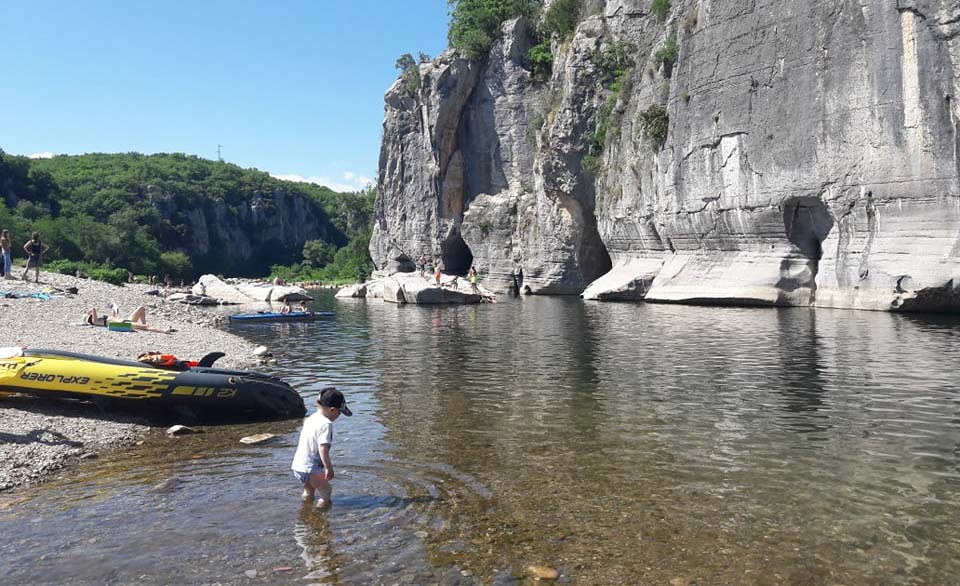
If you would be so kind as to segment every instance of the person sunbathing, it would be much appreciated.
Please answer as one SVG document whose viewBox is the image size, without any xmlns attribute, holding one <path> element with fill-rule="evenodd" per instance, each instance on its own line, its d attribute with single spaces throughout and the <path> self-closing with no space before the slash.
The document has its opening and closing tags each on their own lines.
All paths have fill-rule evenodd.
<svg viewBox="0 0 960 586">
<path fill-rule="evenodd" d="M 130 315 L 127 320 L 131 325 L 136 330 L 160 333 L 172 333 L 176 331 L 172 328 L 166 328 L 164 329 L 152 327 L 146 323 L 146 308 L 143 306 L 138 306 Z M 86 324 L 103 327 L 107 327 L 108 316 L 104 315 L 98 315 L 96 308 L 92 308 L 85 313 L 84 321 Z"/>
</svg>

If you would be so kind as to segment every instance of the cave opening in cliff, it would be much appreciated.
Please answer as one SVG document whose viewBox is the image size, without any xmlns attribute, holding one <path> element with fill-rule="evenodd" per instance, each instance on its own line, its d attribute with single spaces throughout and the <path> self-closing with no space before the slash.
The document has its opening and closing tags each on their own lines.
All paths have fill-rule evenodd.
<svg viewBox="0 0 960 586">
<path fill-rule="evenodd" d="M 459 234 L 455 234 L 446 239 L 441 245 L 441 251 L 443 264 L 445 273 L 450 274 L 466 275 L 473 262 L 473 255 L 470 249 Z"/>
<path fill-rule="evenodd" d="M 777 288 L 790 293 L 801 287 L 807 287 L 815 296 L 816 288 L 816 278 L 819 271 L 819 262 L 823 254 L 822 244 L 834 227 L 834 219 L 825 203 L 815 196 L 789 198 L 783 205 L 783 223 L 786 237 L 796 248 L 810 272 L 799 273 L 795 270 L 796 260 L 788 257 L 781 261 L 781 277 L 777 284 Z M 810 302 L 814 301 L 812 296 Z"/>
<path fill-rule="evenodd" d="M 832 229 L 834 224 L 833 217 L 824 203 L 818 197 L 807 196 L 792 198 L 786 201 L 783 206 L 784 227 L 788 240 L 795 245 L 804 256 L 814 261 L 819 261 L 822 256 L 822 244 Z"/>
</svg>

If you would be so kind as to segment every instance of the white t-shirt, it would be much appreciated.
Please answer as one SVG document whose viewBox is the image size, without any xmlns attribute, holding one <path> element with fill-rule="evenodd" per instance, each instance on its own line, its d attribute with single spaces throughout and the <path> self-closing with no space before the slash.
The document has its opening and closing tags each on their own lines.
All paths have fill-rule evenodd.
<svg viewBox="0 0 960 586">
<path fill-rule="evenodd" d="M 305 419 L 300 435 L 297 449 L 291 466 L 292 470 L 303 473 L 309 473 L 316 468 L 322 468 L 323 464 L 320 459 L 319 450 L 322 444 L 332 445 L 333 435 L 332 422 L 324 416 L 319 410 L 312 415 Z"/>
</svg>

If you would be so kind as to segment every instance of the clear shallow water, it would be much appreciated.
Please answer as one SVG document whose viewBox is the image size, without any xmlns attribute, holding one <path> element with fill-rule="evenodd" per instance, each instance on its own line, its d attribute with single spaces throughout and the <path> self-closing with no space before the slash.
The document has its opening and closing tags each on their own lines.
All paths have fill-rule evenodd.
<svg viewBox="0 0 960 586">
<path fill-rule="evenodd" d="M 204 435 L 155 440 L 84 465 L 67 478 L 0 498 L 0 557 L 8 583 L 492 583 L 509 583 L 531 563 L 556 567 L 567 581 L 587 584 L 668 583 L 673 577 L 704 584 L 947 584 L 960 574 L 960 413 L 956 372 L 960 319 L 845 311 L 778 310 L 583 303 L 579 299 L 529 298 L 473 307 L 398 307 L 377 302 L 337 302 L 325 294 L 315 307 L 337 310 L 336 320 L 304 324 L 250 324 L 233 330 L 273 349 L 282 359 L 274 371 L 300 388 L 311 405 L 318 388 L 331 383 L 344 387 L 356 416 L 337 421 L 335 507 L 324 515 L 300 508 L 296 483 L 287 472 L 300 425 L 297 421 L 209 429 Z M 282 434 L 266 446 L 242 446 L 236 440 L 259 430 Z"/>
</svg>

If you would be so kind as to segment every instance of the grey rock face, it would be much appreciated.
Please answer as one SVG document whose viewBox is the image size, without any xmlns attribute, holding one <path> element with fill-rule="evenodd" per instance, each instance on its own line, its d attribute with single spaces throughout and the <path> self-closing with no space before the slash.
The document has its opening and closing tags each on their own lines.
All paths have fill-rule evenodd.
<svg viewBox="0 0 960 586">
<path fill-rule="evenodd" d="M 891 2 L 758 0 L 751 2 L 674 1 L 665 23 L 650 14 L 647 0 L 608 0 L 600 12 L 581 20 L 571 41 L 553 43 L 554 65 L 550 80 L 534 80 L 522 59 L 533 40 L 530 26 L 522 20 L 507 23 L 484 65 L 468 65 L 448 54 L 421 70 L 434 76 L 418 96 L 399 100 L 388 91 L 376 233 L 370 246 L 379 268 L 425 253 L 442 258 L 449 272 L 461 272 L 466 261 L 477 264 L 485 285 L 498 291 L 517 286 L 534 293 L 582 293 L 590 282 L 611 271 L 584 294 L 591 298 L 680 302 L 827 306 L 887 310 L 957 310 L 960 300 L 960 5 L 948 0 L 899 0 Z M 443 105 L 439 70 L 460 80 Z M 619 51 L 630 57 L 619 80 L 607 57 Z M 677 58 L 664 57 L 671 35 L 676 35 Z"/>
<path fill-rule="evenodd" d="M 472 291 L 469 285 L 459 279 L 454 279 L 449 276 L 442 276 L 440 285 L 436 285 L 432 277 L 427 278 L 414 274 L 396 274 L 383 280 L 383 292 L 382 297 L 385 301 L 400 304 L 436 305 L 451 304 L 473 304 L 482 302 L 483 291 L 477 292 Z"/>
<path fill-rule="evenodd" d="M 249 202 L 230 202 L 226 199 L 203 203 L 202 207 L 184 208 L 182 199 L 151 188 L 151 198 L 161 215 L 168 220 L 179 218 L 188 228 L 183 248 L 196 256 L 222 254 L 239 265 L 263 253 L 264 246 L 278 247 L 291 252 L 299 252 L 307 241 L 324 238 L 331 229 L 320 206 L 308 198 L 279 189 L 264 193 Z"/>
<path fill-rule="evenodd" d="M 412 96 L 401 78 L 387 91 L 383 142 L 381 148 L 375 217 L 370 252 L 378 268 L 387 268 L 392 262 L 394 270 L 413 271 L 414 261 L 422 254 L 432 260 L 445 254 L 451 262 L 456 262 L 464 247 L 459 235 L 459 226 L 464 206 L 463 159 L 457 138 L 457 131 L 462 111 L 476 80 L 477 68 L 467 61 L 446 52 L 433 62 L 420 65 L 422 87 Z"/>
<path fill-rule="evenodd" d="M 611 266 L 594 224 L 592 183 L 581 181 L 575 168 L 579 166 L 579 155 L 558 155 L 548 160 L 538 156 L 549 85 L 534 79 L 525 66 L 525 57 L 534 40 L 531 25 L 520 19 L 506 23 L 482 70 L 448 52 L 420 68 L 424 86 L 417 96 L 408 96 L 400 80 L 387 93 L 376 222 L 370 250 L 377 267 L 403 270 L 421 254 L 440 259 L 446 273 L 464 274 L 472 264 L 478 267 L 483 285 L 500 292 L 513 287 L 522 274 L 524 290 L 536 293 L 577 293 Z M 543 185 L 545 164 L 564 175 Z M 570 132 L 556 138 L 559 148 L 570 151 Z M 435 102 L 436 95 L 450 95 L 446 102 Z M 576 96 L 565 97 L 581 109 Z"/>
</svg>

